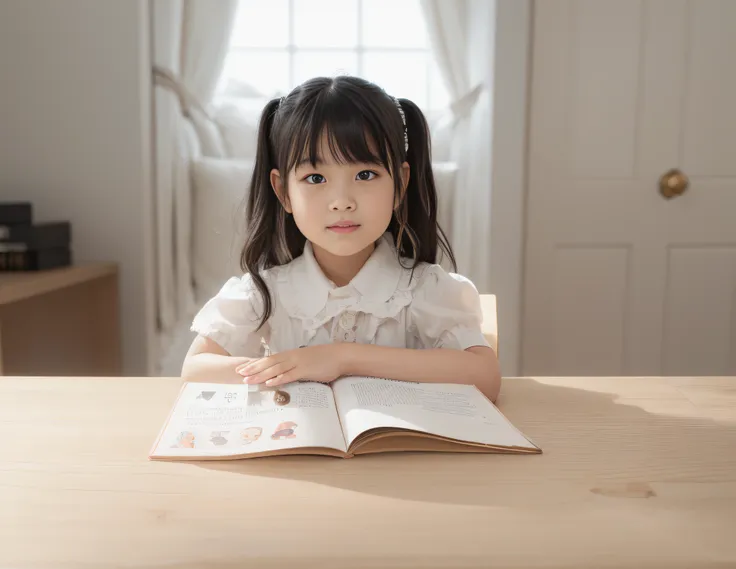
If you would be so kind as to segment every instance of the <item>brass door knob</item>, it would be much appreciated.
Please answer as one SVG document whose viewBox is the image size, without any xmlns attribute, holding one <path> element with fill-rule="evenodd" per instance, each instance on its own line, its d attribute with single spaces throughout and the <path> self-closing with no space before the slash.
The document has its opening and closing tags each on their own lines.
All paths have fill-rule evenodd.
<svg viewBox="0 0 736 569">
<path fill-rule="evenodd" d="M 687 189 L 689 185 L 688 177 L 678 169 L 671 169 L 663 174 L 660 178 L 659 183 L 660 192 L 666 199 L 670 199 L 682 195 Z"/>
</svg>

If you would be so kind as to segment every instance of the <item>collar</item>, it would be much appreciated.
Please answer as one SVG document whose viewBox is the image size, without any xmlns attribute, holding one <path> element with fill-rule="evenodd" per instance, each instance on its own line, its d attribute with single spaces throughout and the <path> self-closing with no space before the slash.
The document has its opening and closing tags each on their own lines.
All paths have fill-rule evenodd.
<svg viewBox="0 0 736 569">
<path fill-rule="evenodd" d="M 307 241 L 302 255 L 290 263 L 287 294 L 283 298 L 285 306 L 289 306 L 308 317 L 314 317 L 326 306 L 331 291 L 337 288 L 325 275 L 316 260 L 311 242 Z M 385 303 L 395 293 L 403 273 L 403 269 L 397 258 L 392 236 L 388 231 L 379 240 L 373 252 L 355 277 L 344 288 L 354 287 L 361 299 L 373 303 Z"/>
</svg>

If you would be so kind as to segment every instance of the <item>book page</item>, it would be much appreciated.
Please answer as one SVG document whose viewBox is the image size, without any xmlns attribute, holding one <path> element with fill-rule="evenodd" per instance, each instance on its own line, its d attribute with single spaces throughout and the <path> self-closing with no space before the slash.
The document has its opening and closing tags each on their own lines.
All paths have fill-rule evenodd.
<svg viewBox="0 0 736 569">
<path fill-rule="evenodd" d="M 168 457 L 230 456 L 302 447 L 324 447 L 345 451 L 346 447 L 330 386 L 319 383 L 298 382 L 278 387 L 289 394 L 289 401 L 284 405 L 276 405 L 273 391 L 249 392 L 247 385 L 196 383 L 185 383 L 178 401 L 151 456 Z"/>
<path fill-rule="evenodd" d="M 333 392 L 348 446 L 361 434 L 370 429 L 386 427 L 408 429 L 470 442 L 511 447 L 536 448 L 500 412 L 496 407 L 473 386 L 450 384 L 413 383 L 377 378 L 351 377 L 333 382 Z"/>
</svg>

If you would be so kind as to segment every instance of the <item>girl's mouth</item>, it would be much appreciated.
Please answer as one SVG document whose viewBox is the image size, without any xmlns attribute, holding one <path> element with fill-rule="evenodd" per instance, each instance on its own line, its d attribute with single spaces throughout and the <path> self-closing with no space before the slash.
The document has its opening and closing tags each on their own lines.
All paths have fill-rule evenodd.
<svg viewBox="0 0 736 569">
<path fill-rule="evenodd" d="M 329 226 L 326 228 L 332 231 L 338 233 L 350 233 L 358 229 L 360 225 L 355 223 L 349 222 L 339 222 L 339 223 Z"/>
</svg>

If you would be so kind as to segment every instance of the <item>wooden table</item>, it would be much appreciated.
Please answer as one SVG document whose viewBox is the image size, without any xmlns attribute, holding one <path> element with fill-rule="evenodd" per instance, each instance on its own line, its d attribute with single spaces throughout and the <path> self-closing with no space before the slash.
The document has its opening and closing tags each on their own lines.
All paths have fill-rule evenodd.
<svg viewBox="0 0 736 569">
<path fill-rule="evenodd" d="M 49 375 L 58 376 L 117 376 L 121 374 L 121 333 L 120 328 L 117 265 L 109 263 L 91 263 L 44 271 L 0 273 L 0 375 L 27 376 Z"/>
<path fill-rule="evenodd" d="M 736 568 L 736 378 L 505 379 L 499 406 L 509 419 L 543 448 L 545 454 L 532 456 L 404 454 L 365 456 L 347 460 L 315 457 L 282 457 L 230 462 L 174 463 L 147 461 L 147 454 L 180 387 L 180 380 L 156 378 L 74 379 L 0 378 L 0 567 L 27 568 L 273 568 L 437 567 L 572 568 Z"/>
</svg>

